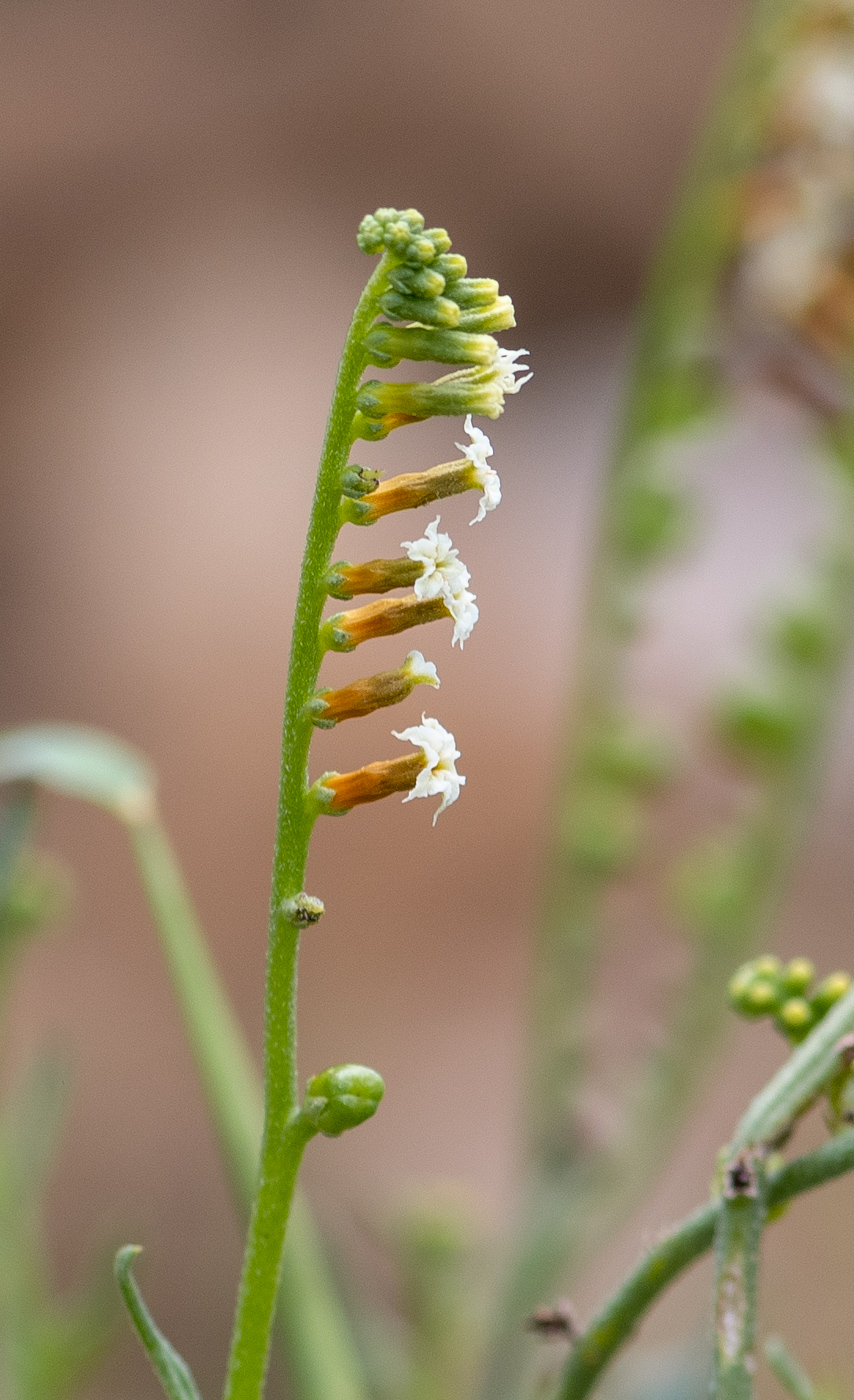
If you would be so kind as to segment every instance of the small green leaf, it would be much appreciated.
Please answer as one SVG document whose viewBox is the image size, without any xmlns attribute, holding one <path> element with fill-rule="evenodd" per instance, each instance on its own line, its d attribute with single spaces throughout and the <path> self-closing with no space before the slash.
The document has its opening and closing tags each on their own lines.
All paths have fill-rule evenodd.
<svg viewBox="0 0 854 1400">
<path fill-rule="evenodd" d="M 144 821 L 152 811 L 155 791 L 154 774 L 144 758 L 122 742 L 97 730 L 75 725 L 37 725 L 0 733 L 0 782 L 23 781 L 35 782 L 62 793 L 100 805 L 124 821 L 132 823 Z"/>
<path fill-rule="evenodd" d="M 169 1400 L 202 1400 L 189 1367 L 156 1326 L 144 1302 L 131 1273 L 131 1263 L 141 1251 L 141 1246 L 128 1245 L 118 1251 L 115 1262 L 115 1274 L 125 1303 L 142 1344 Z"/>
</svg>

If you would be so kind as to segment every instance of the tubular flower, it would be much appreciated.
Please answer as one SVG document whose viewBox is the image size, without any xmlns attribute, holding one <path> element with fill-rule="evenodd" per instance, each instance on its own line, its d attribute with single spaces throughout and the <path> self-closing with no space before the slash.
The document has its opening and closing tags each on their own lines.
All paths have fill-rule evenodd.
<svg viewBox="0 0 854 1400">
<path fill-rule="evenodd" d="M 461 650 L 470 635 L 479 614 L 475 602 L 475 595 L 467 589 L 471 574 L 458 558 L 458 551 L 452 548 L 450 535 L 438 531 L 439 516 L 427 527 L 424 538 L 416 541 L 404 541 L 402 547 L 406 549 L 410 559 L 422 564 L 422 572 L 414 585 L 415 595 L 423 600 L 441 597 L 455 624 L 452 645 L 460 640 Z"/>
<path fill-rule="evenodd" d="M 357 397 L 357 411 L 353 431 L 354 436 L 369 439 L 383 438 L 395 427 L 435 416 L 455 416 L 459 414 L 478 414 L 495 419 L 503 413 L 505 395 L 517 393 L 533 375 L 529 368 L 516 362 L 528 352 L 523 349 L 511 351 L 500 346 L 491 365 L 464 368 L 432 382 L 401 383 L 370 380 L 363 384 Z"/>
<path fill-rule="evenodd" d="M 400 732 L 393 731 L 394 737 L 411 743 L 421 748 L 425 763 L 404 803 L 418 797 L 440 795 L 442 800 L 433 818 L 433 826 L 442 812 L 458 798 L 461 786 L 465 784 L 465 777 L 457 773 L 455 763 L 461 753 L 456 749 L 454 737 L 435 719 L 422 715 L 422 723 Z"/>
<path fill-rule="evenodd" d="M 487 458 L 492 455 L 493 449 L 489 438 L 477 427 L 473 425 L 471 413 L 465 419 L 465 430 L 472 439 L 471 445 L 455 444 L 472 466 L 471 476 L 474 483 L 482 489 L 483 493 L 479 505 L 477 515 L 469 524 L 478 523 L 483 520 L 488 512 L 496 508 L 501 500 L 500 480 L 496 471 L 488 465 Z"/>
<path fill-rule="evenodd" d="M 383 707 L 397 703 L 406 698 L 417 684 L 428 684 L 438 689 L 440 683 L 435 664 L 426 660 L 420 651 L 414 649 L 408 655 L 402 667 L 397 670 L 385 672 L 356 681 L 340 689 L 320 691 L 310 704 L 313 722 L 320 727 L 331 727 L 345 719 L 361 717 Z"/>
</svg>

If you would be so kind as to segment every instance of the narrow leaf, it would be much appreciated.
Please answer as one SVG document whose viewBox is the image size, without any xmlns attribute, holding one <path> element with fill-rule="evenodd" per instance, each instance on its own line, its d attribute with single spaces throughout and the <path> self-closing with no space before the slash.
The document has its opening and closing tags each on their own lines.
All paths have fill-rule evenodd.
<svg viewBox="0 0 854 1400">
<path fill-rule="evenodd" d="M 169 1400 L 202 1400 L 189 1367 L 156 1326 L 144 1302 L 131 1273 L 132 1260 L 142 1251 L 140 1246 L 128 1245 L 118 1251 L 115 1262 L 115 1274 L 125 1303 L 142 1344 Z"/>
<path fill-rule="evenodd" d="M 796 1400 L 817 1400 L 816 1391 L 809 1377 L 794 1357 L 792 1357 L 782 1339 L 776 1335 L 767 1339 L 764 1345 L 765 1356 L 775 1376 L 783 1388 Z"/>
<path fill-rule="evenodd" d="M 144 758 L 127 745 L 99 731 L 81 726 L 56 724 L 31 726 L 0 733 L 0 782 L 25 781 L 36 782 L 67 795 L 97 803 L 124 821 L 136 823 L 149 816 L 154 806 L 155 776 Z"/>
</svg>

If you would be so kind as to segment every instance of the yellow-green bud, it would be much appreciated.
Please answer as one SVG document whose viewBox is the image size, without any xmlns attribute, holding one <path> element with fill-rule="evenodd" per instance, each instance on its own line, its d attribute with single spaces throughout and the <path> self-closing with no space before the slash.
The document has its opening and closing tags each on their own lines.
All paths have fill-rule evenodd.
<svg viewBox="0 0 854 1400">
<path fill-rule="evenodd" d="M 444 296 L 428 298 L 404 295 L 392 290 L 384 294 L 379 300 L 379 304 L 384 313 L 393 320 L 415 321 L 430 325 L 453 328 L 461 323 L 461 310 L 455 302 Z"/>
<path fill-rule="evenodd" d="M 445 288 L 445 278 L 432 268 L 421 266 L 417 268 L 407 267 L 391 269 L 388 274 L 388 280 L 395 291 L 405 296 L 432 299 L 441 295 Z"/>
<path fill-rule="evenodd" d="M 301 1117 L 316 1130 L 330 1137 L 335 1137 L 373 1116 L 383 1096 L 385 1086 L 382 1079 L 374 1070 L 360 1065 L 346 1064 L 332 1067 L 309 1081 L 301 1112 Z"/>
<path fill-rule="evenodd" d="M 432 269 L 444 277 L 446 285 L 465 277 L 467 273 L 467 261 L 462 255 L 445 253 L 439 255 L 432 265 Z"/>
<path fill-rule="evenodd" d="M 375 325 L 363 341 L 364 347 L 369 351 L 371 363 L 384 367 L 392 367 L 404 359 L 452 364 L 478 364 L 488 366 L 495 361 L 498 345 L 492 336 L 468 333 L 453 329 L 428 328 L 421 326 L 399 327 L 380 322 Z"/>
<path fill-rule="evenodd" d="M 448 294 L 462 309 L 483 309 L 493 306 L 498 299 L 499 287 L 498 282 L 490 278 L 462 278 L 452 283 L 448 290 Z"/>
<path fill-rule="evenodd" d="M 783 985 L 789 994 L 796 997 L 801 995 L 811 983 L 815 974 L 815 969 L 813 964 L 809 959 L 801 957 L 792 959 L 783 970 Z"/>
<path fill-rule="evenodd" d="M 731 696 L 725 703 L 720 716 L 719 725 L 722 736 L 729 746 L 744 758 L 766 764 L 784 763 L 792 759 L 797 752 L 804 737 L 806 716 L 802 707 L 787 696 L 752 694 L 747 692 Z"/>
<path fill-rule="evenodd" d="M 784 1002 L 780 1008 L 775 1019 L 775 1025 L 793 1041 L 797 1043 L 806 1037 L 815 1024 L 817 1019 L 812 1007 L 803 997 L 791 997 Z"/>
<path fill-rule="evenodd" d="M 846 994 L 851 986 L 852 979 L 848 973 L 840 971 L 829 975 L 821 981 L 810 999 L 810 1003 L 818 1018 L 822 1017 L 830 1008 Z"/>
<path fill-rule="evenodd" d="M 756 978 L 746 990 L 741 998 L 739 1009 L 748 1016 L 759 1017 L 776 1011 L 780 1002 L 780 989 L 775 983 L 768 979 L 762 978 Z"/>
<path fill-rule="evenodd" d="M 461 311 L 458 327 L 461 330 L 474 333 L 496 334 L 502 331 L 513 328 L 516 324 L 513 304 L 510 296 L 499 296 L 489 307 L 482 309 L 473 308 Z M 452 292 L 452 286 L 448 286 L 447 291 Z"/>
<path fill-rule="evenodd" d="M 781 960 L 774 955 L 762 955 L 753 960 L 752 965 L 754 969 L 755 975 L 773 979 L 779 978 L 783 970 Z"/>
</svg>

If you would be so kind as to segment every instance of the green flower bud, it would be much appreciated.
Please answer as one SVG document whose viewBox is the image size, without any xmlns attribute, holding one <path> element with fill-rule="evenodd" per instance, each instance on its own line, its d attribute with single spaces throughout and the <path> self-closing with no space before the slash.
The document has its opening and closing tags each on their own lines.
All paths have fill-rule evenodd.
<svg viewBox="0 0 854 1400">
<path fill-rule="evenodd" d="M 384 1094 L 383 1079 L 372 1069 L 359 1065 L 346 1064 L 332 1067 L 310 1080 L 301 1111 L 302 1117 L 318 1131 L 329 1137 L 335 1137 L 373 1116 Z"/>
<path fill-rule="evenodd" d="M 432 269 L 444 277 L 446 285 L 465 277 L 467 273 L 467 261 L 462 255 L 445 253 L 439 255 L 432 265 Z"/>
<path fill-rule="evenodd" d="M 802 957 L 793 959 L 783 969 L 783 984 L 786 991 L 792 996 L 800 997 L 813 979 L 815 972 L 814 964 L 808 959 Z"/>
<path fill-rule="evenodd" d="M 719 729 L 722 737 L 731 749 L 742 758 L 765 765 L 779 765 L 791 761 L 799 751 L 806 733 L 807 719 L 803 706 L 795 701 L 793 697 L 744 692 L 730 696 L 724 703 L 719 720 Z"/>
<path fill-rule="evenodd" d="M 752 960 L 742 965 L 731 978 L 728 988 L 729 997 L 734 1009 L 748 1016 L 760 1016 L 776 1009 L 784 997 L 780 982 L 781 962 L 774 956 L 764 956 Z"/>
<path fill-rule="evenodd" d="M 587 763 L 592 771 L 620 786 L 641 791 L 649 791 L 661 785 L 671 775 L 673 764 L 670 749 L 658 736 L 628 722 L 615 724 L 591 742 L 587 756 Z"/>
<path fill-rule="evenodd" d="M 458 326 L 461 320 L 460 309 L 455 302 L 444 296 L 438 296 L 431 298 L 422 298 L 404 295 L 392 290 L 384 294 L 379 300 L 379 304 L 384 313 L 392 319 L 451 328 Z"/>
<path fill-rule="evenodd" d="M 384 367 L 392 367 L 404 359 L 451 364 L 476 364 L 488 366 L 495 361 L 498 345 L 493 336 L 467 333 L 455 329 L 429 328 L 419 326 L 399 327 L 380 322 L 375 325 L 363 341 L 364 347 L 369 351 L 371 363 Z"/>
<path fill-rule="evenodd" d="M 764 978 L 755 978 L 742 996 L 739 1007 L 743 1014 L 753 1017 L 759 1017 L 776 1011 L 780 1004 L 781 996 L 780 988 L 776 983 Z"/>
<path fill-rule="evenodd" d="M 852 980 L 848 973 L 841 971 L 829 975 L 820 982 L 810 1000 L 810 1004 L 818 1019 L 824 1016 L 829 1009 L 846 994 L 851 986 Z"/>
<path fill-rule="evenodd" d="M 498 282 L 490 278 L 462 278 L 452 283 L 448 290 L 448 294 L 462 309 L 485 309 L 494 305 L 498 299 L 499 287 Z"/>
<path fill-rule="evenodd" d="M 513 303 L 509 296 L 499 296 L 492 305 L 484 309 L 468 309 L 461 312 L 458 326 L 460 330 L 474 333 L 495 334 L 516 326 Z M 453 289 L 449 286 L 445 289 L 449 292 Z"/>
<path fill-rule="evenodd" d="M 816 1023 L 817 1018 L 811 1005 L 802 997 L 791 997 L 784 1002 L 780 1008 L 775 1019 L 775 1025 L 794 1042 L 798 1043 L 805 1038 Z"/>
<path fill-rule="evenodd" d="M 669 553 L 682 542 L 685 534 L 686 512 L 684 499 L 666 483 L 648 479 L 638 479 L 624 484 L 616 503 L 614 528 L 616 545 L 621 554 L 632 564 L 638 566 L 647 565 Z"/>
<path fill-rule="evenodd" d="M 390 269 L 388 276 L 389 281 L 394 290 L 402 295 L 412 297 L 436 298 L 442 294 L 445 288 L 445 278 L 432 268 L 422 267 L 416 268 L 408 267 Z"/>
<path fill-rule="evenodd" d="M 825 670 L 834 663 L 839 653 L 841 641 L 838 619 L 818 607 L 794 609 L 780 618 L 775 629 L 775 639 L 777 650 L 788 661 L 806 670 L 819 671 Z"/>
<path fill-rule="evenodd" d="M 381 252 L 385 247 L 396 250 L 405 250 L 412 238 L 422 233 L 424 225 L 423 217 L 414 209 L 400 211 L 390 208 L 381 208 L 373 215 L 368 215 L 361 222 L 357 237 L 358 246 L 369 255 Z"/>
<path fill-rule="evenodd" d="M 639 846 L 641 825 L 639 809 L 635 799 L 605 783 L 592 786 L 570 809 L 566 836 L 572 858 L 582 868 L 604 877 L 615 873 L 626 867 L 634 857 Z"/>
</svg>

